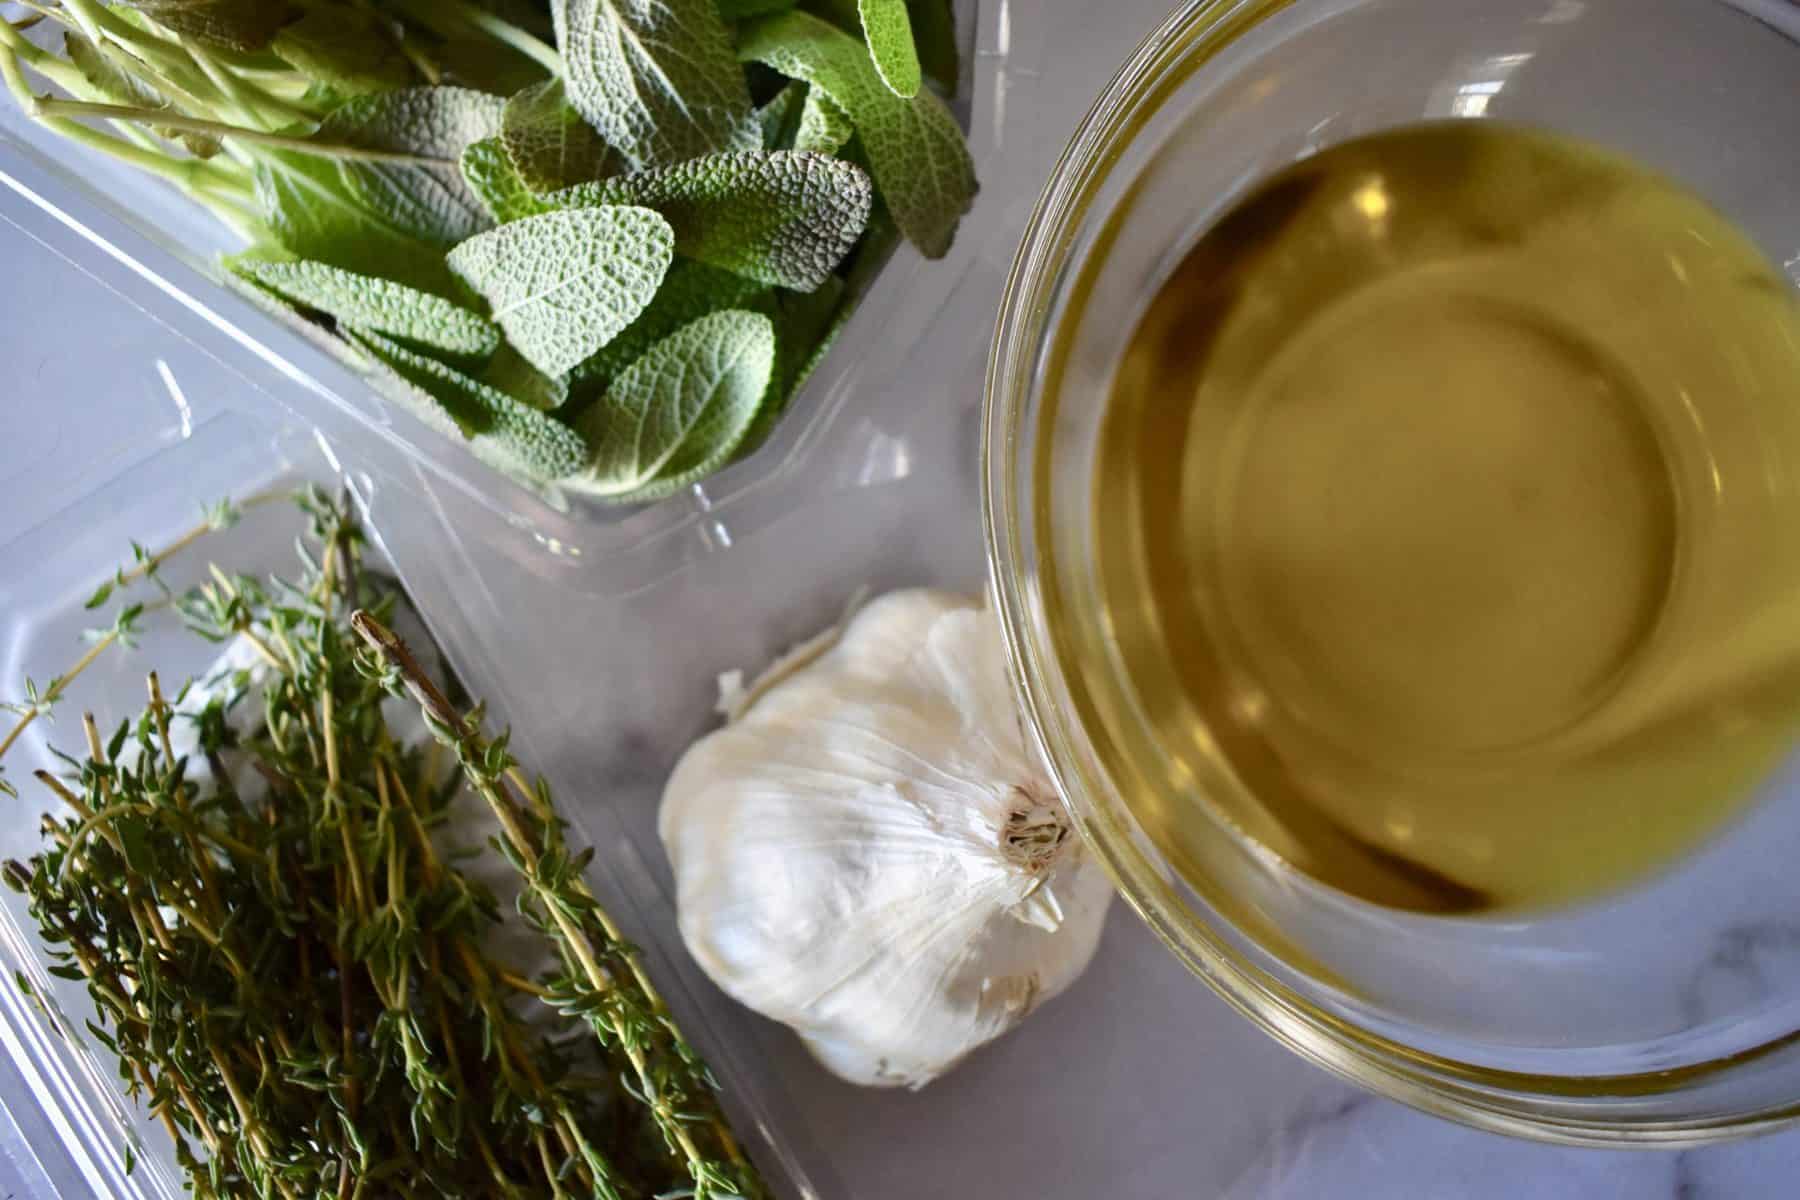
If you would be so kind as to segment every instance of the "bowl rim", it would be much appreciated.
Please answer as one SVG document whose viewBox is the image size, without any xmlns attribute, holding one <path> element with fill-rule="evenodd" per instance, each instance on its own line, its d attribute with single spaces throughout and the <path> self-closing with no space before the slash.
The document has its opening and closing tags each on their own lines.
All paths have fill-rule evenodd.
<svg viewBox="0 0 1800 1200">
<path fill-rule="evenodd" d="M 1212 925 L 1165 895 L 1158 867 L 1093 799 L 1090 789 L 1108 784 L 1084 766 L 1081 725 L 1055 694 L 1056 654 L 1041 635 L 1033 519 L 1034 441 L 1026 426 L 1039 400 L 1032 383 L 1056 301 L 1069 285 L 1072 246 L 1139 115 L 1153 111 L 1168 94 L 1227 46 L 1274 15 L 1310 0 L 1186 0 L 1143 40 L 1105 86 L 1060 155 L 1028 221 L 1005 284 L 985 377 L 981 446 L 981 504 L 992 604 L 1000 617 L 1014 689 L 1034 746 L 1067 801 L 1073 821 L 1122 896 L 1177 958 L 1250 1021 L 1299 1056 L 1347 1081 L 1422 1111 L 1485 1131 L 1568 1145 L 1617 1148 L 1698 1146 L 1778 1129 L 1800 1121 L 1800 1099 L 1751 1111 L 1624 1117 L 1609 1103 L 1624 1098 L 1671 1097 L 1680 1087 L 1800 1045 L 1800 1031 L 1742 1053 L 1671 1072 L 1579 1077 L 1498 1070 L 1424 1052 L 1345 1020 L 1318 1006 L 1259 966 Z"/>
</svg>

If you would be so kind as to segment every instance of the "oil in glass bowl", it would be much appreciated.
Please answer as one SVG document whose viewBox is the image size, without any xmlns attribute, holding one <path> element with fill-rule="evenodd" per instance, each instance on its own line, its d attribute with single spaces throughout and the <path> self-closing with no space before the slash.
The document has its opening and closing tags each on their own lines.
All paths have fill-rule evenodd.
<svg viewBox="0 0 1800 1200">
<path fill-rule="evenodd" d="M 1150 299 L 1113 379 L 1095 468 L 1096 582 L 1112 653 L 1176 775 L 1231 782 L 1195 796 L 1296 870 L 1363 900 L 1416 911 L 1464 914 L 1565 904 L 1632 883 L 1701 843 L 1748 803 L 1800 735 L 1800 309 L 1785 278 L 1712 207 L 1677 183 L 1585 142 L 1490 121 L 1453 121 L 1405 128 L 1340 144 L 1269 177 L 1211 226 Z M 1211 823 L 1162 801 L 1137 815 L 1173 860 Z"/>
</svg>

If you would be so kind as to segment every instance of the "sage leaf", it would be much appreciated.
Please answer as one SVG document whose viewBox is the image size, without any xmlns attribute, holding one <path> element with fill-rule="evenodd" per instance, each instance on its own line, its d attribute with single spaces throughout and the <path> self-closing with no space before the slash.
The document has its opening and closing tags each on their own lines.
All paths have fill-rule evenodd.
<svg viewBox="0 0 1800 1200">
<path fill-rule="evenodd" d="M 533 193 L 520 176 L 500 138 L 488 138 L 471 144 L 463 153 L 460 164 L 463 178 L 495 223 L 501 224 L 549 211 L 549 206 Z"/>
<path fill-rule="evenodd" d="M 422 48 L 421 52 L 434 64 L 442 76 L 440 83 L 464 87 L 504 97 L 541 82 L 547 78 L 545 67 L 526 54 L 489 37 L 477 36 L 453 37 L 438 45 Z"/>
<path fill-rule="evenodd" d="M 175 34 L 244 51 L 265 49 L 276 32 L 295 16 L 293 9 L 278 0 L 126 0 L 126 4 Z"/>
<path fill-rule="evenodd" d="M 813 294 L 782 292 L 776 296 L 777 362 L 770 392 L 745 443 L 746 449 L 762 442 L 826 358 L 900 238 L 891 218 L 880 211 L 874 213 L 855 256 L 843 277 L 835 277 Z"/>
<path fill-rule="evenodd" d="M 346 4 L 330 4 L 310 10 L 275 34 L 269 48 L 282 60 L 307 77 L 349 97 L 403 87 L 414 80 L 413 68 L 401 51 L 388 22 L 370 10 Z"/>
<path fill-rule="evenodd" d="M 644 171 L 558 192 L 549 199 L 567 206 L 636 204 L 662 213 L 673 230 L 676 248 L 683 255 L 766 283 L 804 291 L 817 287 L 853 247 L 868 219 L 873 197 L 870 179 L 856 166 L 824 155 L 783 151 L 742 151 L 708 155 L 669 167 Z"/>
<path fill-rule="evenodd" d="M 532 191 L 549 192 L 609 175 L 620 166 L 610 149 L 567 100 L 562 80 L 548 80 L 519 92 L 505 104 L 500 138 L 521 179 Z"/>
<path fill-rule="evenodd" d="M 663 165 L 715 151 L 753 145 L 756 134 L 744 72 L 736 61 L 715 0 L 551 0 L 557 42 L 564 59 L 568 100 L 607 143 L 623 154 L 634 167 Z"/>
<path fill-rule="evenodd" d="M 351 184 L 338 161 L 307 153 L 258 146 L 253 170 L 256 195 L 265 221 L 284 249 L 297 256 L 378 275 L 440 293 L 454 286 L 440 254 L 420 242 L 385 213 L 371 212 Z"/>
<path fill-rule="evenodd" d="M 482 382 L 510 395 L 535 409 L 549 411 L 561 407 L 569 397 L 569 375 L 549 376 L 539 371 L 508 343 L 502 343 L 480 376 Z"/>
<path fill-rule="evenodd" d="M 327 314 L 339 322 L 447 353 L 484 358 L 494 353 L 501 343 L 500 330 L 481 316 L 446 299 L 386 279 L 364 275 L 315 261 L 274 261 L 241 256 L 230 263 L 232 270 L 290 301 Z"/>
<path fill-rule="evenodd" d="M 505 100 L 458 87 L 403 88 L 351 99 L 328 114 L 318 133 L 321 140 L 416 157 L 417 161 L 377 162 L 345 160 L 339 163 L 352 190 L 364 203 L 419 240 L 446 248 L 490 226 L 488 214 L 461 176 L 460 157 L 469 144 L 499 134 Z"/>
<path fill-rule="evenodd" d="M 905 237 L 929 257 L 941 257 L 948 249 L 961 216 L 972 204 L 976 188 L 973 164 L 955 119 L 937 96 L 924 88 L 908 100 L 895 95 L 879 77 L 862 43 L 811 14 L 795 11 L 755 20 L 744 29 L 738 53 L 747 60 L 759 62 L 823 91 L 850 117 L 868 154 L 875 183 Z"/>
<path fill-rule="evenodd" d="M 807 88 L 804 84 L 790 81 L 763 105 L 756 110 L 755 116 L 762 133 L 763 148 L 770 150 L 791 149 L 800 118 Z"/>
<path fill-rule="evenodd" d="M 777 382 L 783 393 L 781 405 L 804 385 L 806 376 L 837 324 L 854 306 L 846 303 L 850 290 L 835 276 L 829 285 L 809 294 L 785 292 L 778 297 L 776 324 L 780 348 L 777 365 Z"/>
<path fill-rule="evenodd" d="M 835 155 L 849 142 L 855 131 L 847 114 L 822 90 L 808 87 L 794 139 L 794 150 Z"/>
<path fill-rule="evenodd" d="M 767 294 L 766 286 L 743 276 L 687 259 L 674 260 L 653 300 L 635 320 L 595 354 L 578 365 L 572 373 L 571 388 L 577 406 L 607 386 L 616 375 L 644 354 L 651 346 L 697 318 L 727 308 L 753 308 L 757 299 Z"/>
<path fill-rule="evenodd" d="M 120 67 L 90 39 L 80 32 L 71 30 L 64 33 L 63 39 L 66 55 L 105 102 L 135 107 L 160 108 L 168 103 L 163 95 Z"/>
<path fill-rule="evenodd" d="M 493 317 L 516 348 L 534 367 L 548 375 L 561 375 L 595 353 L 641 313 L 659 286 L 673 256 L 674 234 L 666 220 L 651 210 L 630 205 L 553 212 L 509 223 L 465 241 L 448 255 L 451 270 L 489 301 Z"/>
<path fill-rule="evenodd" d="M 364 348 L 349 336 L 348 330 L 335 332 L 324 327 L 299 306 L 267 289 L 250 277 L 230 271 L 222 281 L 235 293 L 249 300 L 326 354 L 357 372 L 366 374 L 378 367 L 378 362 L 369 355 Z"/>
<path fill-rule="evenodd" d="M 469 441 L 472 450 L 493 466 L 533 480 L 554 480 L 579 472 L 589 457 L 586 444 L 576 431 L 506 393 L 372 331 L 351 329 L 350 335 L 384 365 L 404 387 L 386 389 L 441 429 L 447 423 Z"/>
<path fill-rule="evenodd" d="M 915 46 L 925 75 L 936 83 L 947 94 L 956 95 L 960 89 L 960 52 L 952 0 L 907 0 Z"/>
<path fill-rule="evenodd" d="M 796 0 L 718 0 L 718 6 L 722 17 L 728 21 L 736 21 L 795 8 Z"/>
<path fill-rule="evenodd" d="M 797 5 L 813 15 L 860 39 L 861 27 L 860 0 L 807 0 L 803 5 Z"/>
<path fill-rule="evenodd" d="M 838 337 L 853 315 L 855 304 L 844 302 L 844 297 L 840 296 L 838 304 L 830 310 L 822 328 L 796 337 L 795 346 L 808 346 L 783 379 L 783 397 L 771 413 L 771 417 L 778 416 L 804 388 L 818 368 L 830 354 Z M 789 316 L 784 310 L 783 317 Z"/>
<path fill-rule="evenodd" d="M 120 66 L 110 54 L 81 33 L 71 30 L 64 33 L 64 45 L 67 56 L 101 101 L 131 107 L 155 109 L 165 107 L 169 102 L 162 94 Z M 211 158 L 221 150 L 221 142 L 216 136 L 153 125 L 153 131 L 159 136 L 179 143 L 197 158 Z"/>
<path fill-rule="evenodd" d="M 829 346 L 838 322 L 851 306 L 844 304 L 847 290 L 842 280 L 834 275 L 825 285 L 810 293 L 782 292 L 775 297 L 774 318 L 777 339 L 775 362 L 768 389 L 741 447 L 744 452 L 763 444 Z"/>
<path fill-rule="evenodd" d="M 719 468 L 736 452 L 760 405 L 773 368 L 775 340 L 773 324 L 764 314 L 728 309 L 699 318 L 658 342 L 614 380 L 604 396 L 577 419 L 577 426 L 593 449 L 590 464 L 569 486 L 584 492 L 613 500 L 649 500 L 670 493 Z"/>
<path fill-rule="evenodd" d="M 917 94 L 922 84 L 922 71 L 913 36 L 906 0 L 859 0 L 859 12 L 862 29 L 874 65 L 883 82 L 899 97 L 909 99 Z"/>
</svg>

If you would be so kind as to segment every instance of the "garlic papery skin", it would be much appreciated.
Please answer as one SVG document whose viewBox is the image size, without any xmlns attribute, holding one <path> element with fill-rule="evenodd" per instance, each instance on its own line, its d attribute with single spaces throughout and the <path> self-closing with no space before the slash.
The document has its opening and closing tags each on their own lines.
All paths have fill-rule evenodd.
<svg viewBox="0 0 1800 1200">
<path fill-rule="evenodd" d="M 745 1006 L 795 1029 L 821 1062 L 845 1080 L 871 1086 L 923 1086 L 1070 985 L 1093 958 L 1113 890 L 1078 838 L 1061 800 L 1026 743 L 1010 687 L 998 619 L 979 603 L 951 593 L 913 589 L 883 596 L 852 617 L 835 641 L 786 658 L 782 678 L 753 685 L 747 705 L 727 726 L 696 743 L 679 762 L 663 796 L 659 825 L 676 880 L 680 930 L 691 953 L 716 984 Z"/>
</svg>

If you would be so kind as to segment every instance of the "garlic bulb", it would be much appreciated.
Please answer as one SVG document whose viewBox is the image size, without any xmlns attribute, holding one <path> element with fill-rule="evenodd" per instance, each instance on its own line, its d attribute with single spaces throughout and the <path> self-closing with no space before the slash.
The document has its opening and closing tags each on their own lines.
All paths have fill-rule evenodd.
<svg viewBox="0 0 1800 1200">
<path fill-rule="evenodd" d="M 1027 748 L 1011 692 L 997 619 L 980 605 L 950 593 L 919 590 L 887 594 L 850 619 L 839 637 L 816 639 L 778 664 L 778 677 L 754 684 L 731 723 L 695 744 L 678 765 L 663 797 L 659 828 L 675 871 L 682 938 L 711 979 L 739 1002 L 796 1030 L 823 1064 L 846 1080 L 872 1086 L 923 1086 L 1070 985 L 1092 959 L 1112 893 L 1110 883 L 1079 841 L 1057 794 Z"/>
</svg>

